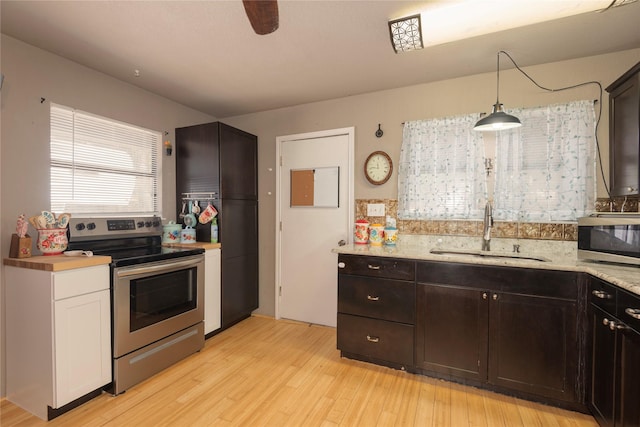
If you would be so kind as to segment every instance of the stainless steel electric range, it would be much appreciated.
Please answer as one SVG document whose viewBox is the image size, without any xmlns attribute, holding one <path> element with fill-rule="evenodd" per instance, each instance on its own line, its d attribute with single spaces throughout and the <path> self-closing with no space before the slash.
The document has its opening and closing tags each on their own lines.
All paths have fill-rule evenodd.
<svg viewBox="0 0 640 427">
<path fill-rule="evenodd" d="M 170 248 L 162 246 L 162 224 L 158 217 L 72 218 L 69 227 L 69 250 L 91 251 L 94 255 L 111 255 L 111 292 L 113 379 L 109 392 L 118 394 L 193 353 L 198 351 L 204 346 L 204 250 L 200 248 Z"/>
</svg>

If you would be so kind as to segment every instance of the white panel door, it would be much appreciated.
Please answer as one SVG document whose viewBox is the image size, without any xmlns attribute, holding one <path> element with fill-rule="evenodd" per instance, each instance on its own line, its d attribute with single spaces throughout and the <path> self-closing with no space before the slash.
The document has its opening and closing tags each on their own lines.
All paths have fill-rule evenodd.
<svg viewBox="0 0 640 427">
<path fill-rule="evenodd" d="M 353 214 L 353 180 L 352 173 L 354 128 L 316 133 L 277 138 L 281 160 L 279 171 L 279 216 L 281 223 L 278 242 L 278 276 L 276 294 L 277 317 L 330 326 L 336 326 L 337 308 L 337 255 L 330 251 L 342 241 L 350 243 L 351 225 Z M 292 172 L 307 171 L 313 176 L 313 191 L 317 206 L 292 206 L 291 180 Z"/>
</svg>

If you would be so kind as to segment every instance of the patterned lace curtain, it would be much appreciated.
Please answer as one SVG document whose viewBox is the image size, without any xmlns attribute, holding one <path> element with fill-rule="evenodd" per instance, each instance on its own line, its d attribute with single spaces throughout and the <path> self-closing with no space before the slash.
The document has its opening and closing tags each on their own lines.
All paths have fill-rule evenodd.
<svg viewBox="0 0 640 427">
<path fill-rule="evenodd" d="M 524 126 L 512 130 L 499 132 L 496 137 L 496 176 L 494 206 L 494 219 L 527 222 L 574 221 L 579 217 L 594 211 L 596 195 L 595 116 L 593 101 L 578 101 L 571 103 L 524 109 L 511 109 L 509 113 L 519 117 Z"/>
<path fill-rule="evenodd" d="M 484 148 L 482 133 L 471 130 L 477 120 L 477 115 L 467 115 L 419 121 L 406 122 L 403 131 L 403 139 L 398 169 L 398 218 L 406 219 L 482 219 L 487 194 L 486 178 L 484 166 Z"/>
</svg>

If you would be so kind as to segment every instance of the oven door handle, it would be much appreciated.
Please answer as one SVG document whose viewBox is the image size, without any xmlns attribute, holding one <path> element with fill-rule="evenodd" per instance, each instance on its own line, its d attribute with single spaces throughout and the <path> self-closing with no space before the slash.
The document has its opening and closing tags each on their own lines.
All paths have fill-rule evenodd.
<svg viewBox="0 0 640 427">
<path fill-rule="evenodd" d="M 203 261 L 203 257 L 199 256 L 199 257 L 186 260 L 168 262 L 164 262 L 152 265 L 138 266 L 128 269 L 121 269 L 116 273 L 118 277 L 126 277 L 135 275 L 166 272 L 184 268 L 194 267 Z"/>
</svg>

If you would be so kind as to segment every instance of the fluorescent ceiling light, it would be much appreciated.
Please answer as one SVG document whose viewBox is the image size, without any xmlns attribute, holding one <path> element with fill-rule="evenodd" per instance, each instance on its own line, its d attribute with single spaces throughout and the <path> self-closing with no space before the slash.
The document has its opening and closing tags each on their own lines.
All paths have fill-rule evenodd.
<svg viewBox="0 0 640 427">
<path fill-rule="evenodd" d="M 612 0 L 465 0 L 449 0 L 429 4 L 429 8 L 421 12 L 423 42 L 425 46 L 431 46 L 538 23 L 608 8 L 612 4 Z M 636 0 L 617 0 L 613 6 L 629 3 Z"/>
<path fill-rule="evenodd" d="M 421 18 L 420 13 L 416 15 L 410 16 L 394 20 L 388 22 L 392 45 L 396 53 L 414 50 L 422 49 L 423 47 L 421 31 Z"/>
</svg>

